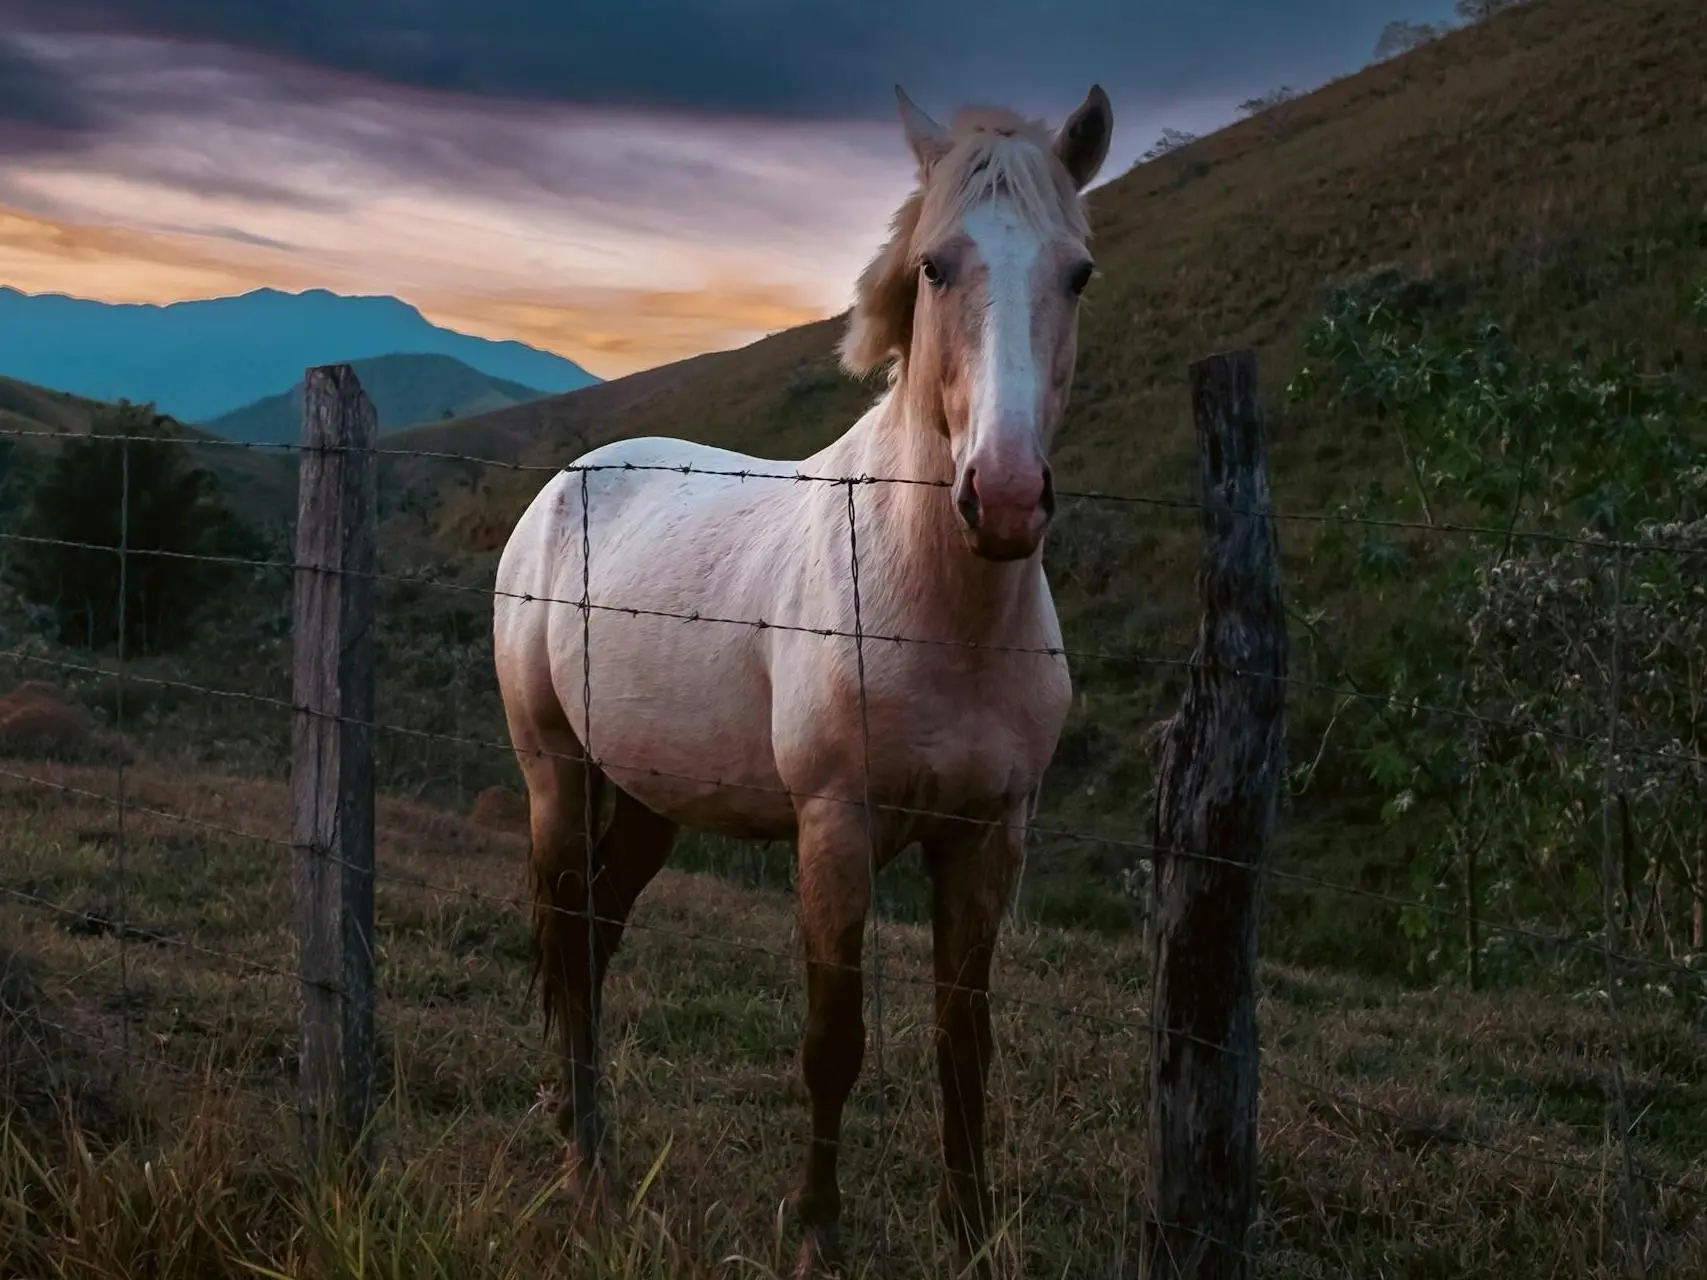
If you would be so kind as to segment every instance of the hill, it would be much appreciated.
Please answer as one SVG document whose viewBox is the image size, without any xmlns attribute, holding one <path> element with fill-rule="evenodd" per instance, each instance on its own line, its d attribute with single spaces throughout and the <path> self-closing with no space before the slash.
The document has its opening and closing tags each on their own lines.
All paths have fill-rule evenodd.
<svg viewBox="0 0 1707 1280">
<path fill-rule="evenodd" d="M 291 455 L 226 447 L 209 431 L 179 424 L 179 432 L 189 440 L 208 443 L 189 446 L 187 451 L 194 464 L 211 469 L 234 504 L 260 525 L 282 527 L 296 508 L 296 459 Z M 107 407 L 104 403 L 62 391 L 40 387 L 14 378 L 0 377 L 0 453 L 10 446 L 20 447 L 26 456 L 40 457 L 57 449 L 57 442 L 40 434 L 79 435 L 88 432 L 95 417 Z"/>
<path fill-rule="evenodd" d="M 1537 0 L 1278 107 L 1114 179 L 1090 199 L 1102 277 L 1087 296 L 1075 398 L 1056 456 L 1061 488 L 1187 499 L 1195 471 L 1183 373 L 1188 360 L 1235 343 L 1256 346 L 1270 403 L 1274 493 L 1281 523 L 1294 642 L 1291 752 L 1316 781 L 1290 798 L 1283 857 L 1307 860 L 1310 874 L 1410 896 L 1418 834 L 1388 820 L 1387 793 L 1370 781 L 1369 722 L 1343 710 L 1337 690 L 1390 683 L 1371 657 L 1400 624 L 1442 612 L 1428 593 L 1442 561 L 1412 537 L 1391 578 L 1372 584 L 1355 537 L 1330 543 L 1318 515 L 1368 495 L 1406 495 L 1412 480 L 1395 425 L 1312 398 L 1292 404 L 1282 391 L 1305 362 L 1304 339 L 1331 286 L 1388 267 L 1443 320 L 1489 317 L 1535 352 L 1632 353 L 1643 369 L 1707 376 L 1707 340 L 1683 304 L 1707 279 L 1707 48 L 1694 38 L 1694 9 L 1680 0 Z M 498 412 L 392 433 L 388 446 L 466 455 L 463 459 L 385 457 L 380 470 L 384 571 L 450 585 L 448 592 L 394 579 L 383 589 L 383 720 L 410 730 L 502 745 L 506 734 L 491 674 L 489 585 L 495 552 L 543 476 L 476 460 L 559 464 L 608 437 L 670 433 L 780 458 L 798 457 L 842 431 L 878 391 L 839 375 L 831 356 L 839 322 L 827 319 L 750 345 Z M 1171 707 L 1194 630 L 1200 529 L 1194 513 L 1151 503 L 1101 504 L 1065 498 L 1046 556 L 1080 695 L 1045 785 L 1040 827 L 1095 835 L 1042 837 L 1025 907 L 1049 922 L 1128 928 L 1129 833 L 1142 824 L 1150 776 L 1143 732 Z M 1329 902 L 1280 884 L 1263 946 L 1296 961 L 1366 963 L 1389 974 L 1406 963 L 1390 904 Z M 237 605 L 203 650 L 183 655 L 175 678 L 289 697 L 288 607 L 273 597 Z M 454 748 L 400 732 L 383 740 L 385 777 L 461 806 L 482 787 L 516 782 L 508 751 Z M 158 729 L 194 758 L 273 767 L 278 725 L 235 705 L 184 702 L 159 711 Z"/>
<path fill-rule="evenodd" d="M 1640 368 L 1707 380 L 1707 340 L 1687 301 L 1707 278 L 1707 49 L 1697 37 L 1699 9 L 1685 0 L 1536 0 L 1278 106 L 1120 176 L 1090 196 L 1099 278 L 1086 296 L 1073 402 L 1054 457 L 1060 491 L 1098 490 L 1162 500 L 1190 499 L 1196 470 L 1184 373 L 1188 362 L 1218 348 L 1256 348 L 1270 414 L 1275 508 L 1306 518 L 1280 524 L 1299 682 L 1291 699 L 1293 759 L 1321 764 L 1315 789 L 1294 799 L 1283 832 L 1313 872 L 1409 892 L 1412 854 L 1352 744 L 1367 740 L 1328 691 L 1387 679 L 1369 658 L 1406 618 L 1421 616 L 1446 539 L 1411 538 L 1392 580 L 1371 585 L 1356 537 L 1332 545 L 1309 517 L 1377 494 L 1377 513 L 1425 517 L 1391 504 L 1413 487 L 1396 427 L 1317 397 L 1290 402 L 1284 391 L 1306 363 L 1305 339 L 1336 285 L 1386 274 L 1422 300 L 1440 327 L 1492 321 L 1525 349 L 1551 358 L 1629 355 Z M 1171 707 L 1195 628 L 1199 525 L 1194 513 L 1151 503 L 1105 504 L 1065 499 L 1045 556 L 1070 651 L 1131 657 L 1074 659 L 1076 707 L 1045 786 L 1045 819 L 1057 828 L 1138 819 L 1150 779 L 1142 732 Z M 880 391 L 839 374 L 832 356 L 839 318 L 567 396 L 396 434 L 391 445 L 558 465 L 607 438 L 670 434 L 780 459 L 801 457 L 841 433 Z M 418 459 L 396 465 L 388 484 L 412 495 L 392 537 L 421 539 L 418 563 L 460 562 L 466 584 L 487 583 L 493 555 L 543 478 L 538 472 Z M 1357 907 L 1299 899 L 1278 902 L 1265 946 L 1286 935 L 1294 957 L 1393 957 L 1391 913 L 1374 911 L 1358 944 Z M 1061 841 L 1027 891 L 1057 893 L 1053 919 L 1114 919 L 1094 900 L 1124 865 L 1118 848 Z"/>
<path fill-rule="evenodd" d="M 543 398 L 547 393 L 521 384 L 488 375 L 454 358 L 445 355 L 395 354 L 352 362 L 355 372 L 374 406 L 381 431 L 501 409 Z M 300 378 L 290 389 L 201 424 L 206 431 L 226 439 L 251 442 L 295 443 L 300 433 L 302 384 Z"/>
<path fill-rule="evenodd" d="M 1523 338 L 1554 349 L 1632 342 L 1655 361 L 1690 348 L 1675 301 L 1707 268 L 1707 47 L 1694 37 L 1699 11 L 1686 0 L 1536 0 L 1271 109 L 1118 177 L 1090 195 L 1093 247 L 1102 275 L 1087 294 L 1073 403 L 1056 462 L 1062 485 L 1175 494 L 1190 476 L 1184 365 L 1208 351 L 1245 343 L 1258 349 L 1268 389 L 1276 393 L 1300 362 L 1300 340 L 1328 285 L 1385 264 L 1448 283 L 1457 306 L 1496 317 Z M 879 391 L 838 374 L 831 354 L 840 318 L 586 391 L 414 432 L 397 440 L 437 449 L 475 442 L 503 459 L 565 460 L 587 441 L 650 433 L 674 434 L 779 458 L 799 456 L 834 438 Z M 1281 423 L 1275 461 L 1281 499 L 1298 506 L 1320 498 L 1346 480 L 1346 463 L 1391 468 L 1394 453 L 1325 429 L 1305 438 Z M 495 481 L 493 501 L 511 513 L 526 496 Z"/>
<path fill-rule="evenodd" d="M 514 341 L 494 342 L 433 325 L 413 307 L 392 297 L 344 297 L 321 289 L 292 294 L 265 288 L 238 296 L 167 304 L 111 304 L 56 295 L 31 295 L 0 286 L 0 373 L 98 400 L 148 402 L 181 421 L 203 421 L 243 408 L 292 384 L 308 366 L 405 352 L 449 356 L 491 377 L 558 394 L 599 381 L 571 361 Z"/>
</svg>

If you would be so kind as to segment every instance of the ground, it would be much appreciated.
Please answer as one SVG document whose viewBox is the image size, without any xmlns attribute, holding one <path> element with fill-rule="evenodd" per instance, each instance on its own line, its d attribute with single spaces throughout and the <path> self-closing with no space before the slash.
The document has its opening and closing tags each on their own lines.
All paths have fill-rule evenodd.
<svg viewBox="0 0 1707 1280">
<path fill-rule="evenodd" d="M 1684 303 L 1707 280 L 1707 47 L 1693 0 L 1539 0 L 1146 164 L 1091 195 L 1101 279 L 1087 298 L 1079 372 L 1057 466 L 1062 490 L 1100 488 L 1145 500 L 1117 505 L 1064 497 L 1048 556 L 1081 697 L 1045 784 L 1043 822 L 1017 925 L 1003 945 L 993 1110 L 1004 1258 L 1026 1276 L 1114 1275 L 1143 1215 L 1146 965 L 1121 882 L 1145 836 L 1145 731 L 1172 706 L 1195 619 L 1196 517 L 1153 502 L 1187 494 L 1195 471 L 1183 378 L 1186 361 L 1232 345 L 1258 349 L 1269 420 L 1294 634 L 1290 757 L 1322 765 L 1311 787 L 1288 794 L 1263 933 L 1263 1276 L 1621 1275 L 1620 1242 L 1640 1237 L 1655 1275 L 1707 1274 L 1706 1195 L 1651 1183 L 1624 1228 L 1611 1066 L 1620 1040 L 1636 1172 L 1698 1186 L 1707 1178 L 1702 981 L 1686 975 L 1624 989 L 1622 1024 L 1609 1019 L 1594 965 L 1542 966 L 1534 983 L 1471 993 L 1453 976 L 1420 987 L 1399 904 L 1416 896 L 1405 824 L 1382 822 L 1338 696 L 1381 629 L 1416 606 L 1407 586 L 1372 594 L 1309 520 L 1377 482 L 1403 490 L 1406 471 L 1389 429 L 1282 395 L 1327 287 L 1391 262 L 1449 318 L 1489 317 L 1541 354 L 1630 352 L 1645 370 L 1707 368 L 1707 336 Z M 0 1164 L 0 1275 L 458 1275 L 767 1275 L 787 1262 L 793 1237 L 776 1212 L 800 1156 L 806 1116 L 796 1060 L 802 1004 L 784 852 L 693 841 L 648 895 L 613 982 L 609 1045 L 623 1170 L 640 1193 L 628 1228 L 591 1246 L 569 1240 L 552 1186 L 557 1154 L 542 1097 L 553 1071 L 528 994 L 520 838 L 460 819 L 483 789 L 517 785 L 491 680 L 488 573 L 510 525 L 547 473 L 422 457 L 387 457 L 381 469 L 384 572 L 380 625 L 382 1149 L 391 1160 L 368 1196 L 305 1193 L 296 1178 L 286 1070 L 295 1046 L 287 848 L 213 828 L 286 838 L 289 722 L 289 573 L 262 570 L 234 588 L 182 654 L 116 663 L 42 643 L 0 592 L 0 688 L 52 680 L 93 727 L 0 760 L 0 1073 L 11 1092 Z M 657 432 L 797 457 L 841 431 L 878 391 L 837 374 L 827 322 L 524 409 L 399 435 L 394 445 L 552 467 L 604 438 Z M 844 1187 L 853 1244 L 886 1236 L 895 1274 L 943 1274 L 930 1211 L 936 1099 L 915 872 L 899 864 L 890 879 L 883 1091 L 873 1062 L 854 1098 Z M 242 508 L 281 526 L 293 507 L 294 459 L 198 446 Z M 91 406 L 0 380 L 0 428 L 77 430 Z M 121 824 L 111 803 L 122 758 L 129 806 Z M 1417 539 L 1417 585 L 1432 563 Z"/>
<path fill-rule="evenodd" d="M 643 901 L 612 981 L 608 1044 L 621 1168 L 633 1197 L 628 1223 L 609 1237 L 574 1239 L 553 1188 L 558 1155 L 545 1098 L 554 1073 L 528 993 L 522 839 L 390 796 L 379 805 L 380 1176 L 366 1195 L 307 1195 L 296 1180 L 287 1069 L 295 1039 L 287 794 L 279 784 L 128 765 L 121 824 L 115 767 L 0 759 L 0 936 L 7 938 L 5 1042 L 10 1098 L 0 1173 L 0 1274 L 274 1275 L 785 1275 L 794 1240 L 779 1207 L 800 1158 L 806 1101 L 796 1066 L 802 987 L 789 897 L 700 875 L 666 871 Z M 1539 990 L 1501 995 L 1399 990 L 1325 972 L 1264 967 L 1263 1207 L 1257 1275 L 1615 1275 L 1618 1159 L 1606 1130 L 1612 1026 L 1597 1002 Z M 1016 925 L 999 956 L 992 1152 L 1003 1226 L 997 1249 L 1014 1275 L 1119 1275 L 1143 1211 L 1146 961 L 1137 939 Z M 913 924 L 883 924 L 884 1022 L 882 1074 L 871 1055 L 851 1107 L 844 1190 L 849 1238 L 859 1253 L 886 1239 L 892 1274 L 948 1275 L 946 1247 L 928 1205 L 937 1161 L 927 933 Z M 1641 1173 L 1700 1186 L 1707 1171 L 1701 1033 L 1652 994 L 1625 1011 L 1627 1098 Z M 1649 1184 L 1638 1209 L 1654 1275 L 1707 1267 L 1702 1193 Z"/>
</svg>

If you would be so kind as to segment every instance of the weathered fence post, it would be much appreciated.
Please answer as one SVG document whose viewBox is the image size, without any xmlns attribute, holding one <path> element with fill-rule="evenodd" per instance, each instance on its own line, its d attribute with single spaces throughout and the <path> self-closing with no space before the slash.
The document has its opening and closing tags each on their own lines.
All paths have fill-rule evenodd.
<svg viewBox="0 0 1707 1280">
<path fill-rule="evenodd" d="M 1211 356 L 1190 366 L 1190 383 L 1199 454 L 1206 545 L 1198 579 L 1203 612 L 1186 690 L 1177 713 L 1161 726 L 1153 748 L 1157 769 L 1152 924 L 1153 968 L 1149 1114 L 1150 1172 L 1154 1214 L 1145 1231 L 1145 1273 L 1154 1277 L 1245 1277 L 1250 1274 L 1249 1237 L 1257 1206 L 1258 1035 L 1256 1017 L 1257 933 L 1261 880 L 1284 771 L 1285 696 L 1288 646 L 1254 354 L 1242 351 Z"/>
<path fill-rule="evenodd" d="M 358 1174 L 368 1165 L 366 1133 L 374 1099 L 374 957 L 373 952 L 374 770 L 371 728 L 375 707 L 375 584 L 377 521 L 374 411 L 348 364 L 307 369 L 304 382 L 294 584 L 292 765 L 295 924 L 300 988 L 300 1113 L 306 1152 L 312 1166 L 326 1158 L 350 1160 Z"/>
</svg>

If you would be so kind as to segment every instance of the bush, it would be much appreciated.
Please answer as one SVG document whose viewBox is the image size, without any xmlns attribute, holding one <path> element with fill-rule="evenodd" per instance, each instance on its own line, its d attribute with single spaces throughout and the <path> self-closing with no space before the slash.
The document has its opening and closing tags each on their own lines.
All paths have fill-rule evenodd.
<svg viewBox="0 0 1707 1280">
<path fill-rule="evenodd" d="M 192 631 L 202 608 L 236 577 L 237 567 L 194 557 L 255 558 L 260 552 L 259 541 L 224 501 L 214 473 L 185 461 L 182 429 L 147 406 L 119 404 L 96 420 L 87 436 L 68 441 L 44 469 L 16 523 L 30 542 L 11 562 L 10 573 L 23 599 L 48 609 L 59 641 L 99 649 L 120 639 L 120 585 L 123 581 L 123 641 L 132 652 L 157 651 L 182 642 Z M 128 510 L 128 528 L 121 528 L 121 512 Z"/>
<path fill-rule="evenodd" d="M 1356 761 L 1412 856 L 1411 887 L 1420 905 L 1401 914 L 1415 969 L 1426 974 L 1465 964 L 1472 977 L 1524 962 L 1524 946 L 1475 921 L 1519 922 L 1532 932 L 1589 943 L 1612 923 L 1616 948 L 1668 952 L 1702 947 L 1701 903 L 1707 894 L 1699 835 L 1707 815 L 1707 722 L 1701 692 L 1707 683 L 1707 396 L 1686 368 L 1653 373 L 1624 358 L 1547 360 L 1524 350 L 1497 326 L 1461 327 L 1429 307 L 1397 307 L 1391 280 L 1364 281 L 1335 298 L 1306 343 L 1311 363 L 1291 388 L 1301 398 L 1321 392 L 1396 436 L 1410 475 L 1399 495 L 1371 490 L 1349 503 L 1318 549 L 1344 556 L 1365 593 L 1390 600 L 1396 621 L 1384 635 L 1359 637 L 1347 669 L 1382 700 L 1355 732 Z"/>
</svg>

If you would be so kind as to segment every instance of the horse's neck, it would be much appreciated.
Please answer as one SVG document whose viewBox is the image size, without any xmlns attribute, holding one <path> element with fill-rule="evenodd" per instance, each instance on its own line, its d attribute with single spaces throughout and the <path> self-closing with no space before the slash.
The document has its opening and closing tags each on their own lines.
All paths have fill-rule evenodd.
<svg viewBox="0 0 1707 1280">
<path fill-rule="evenodd" d="M 883 576 L 883 595 L 906 611 L 912 629 L 921 635 L 972 642 L 991 639 L 1028 621 L 1025 610 L 1035 598 L 1036 580 L 1041 571 L 1038 559 L 1001 563 L 980 559 L 967 548 L 959 528 L 950 489 L 954 474 L 947 441 L 932 423 L 914 421 L 898 388 L 882 400 L 851 434 L 858 453 L 858 467 L 864 475 L 928 482 L 899 484 L 880 482 L 855 488 L 855 502 L 871 508 L 877 519 L 860 519 L 860 562 Z"/>
</svg>

